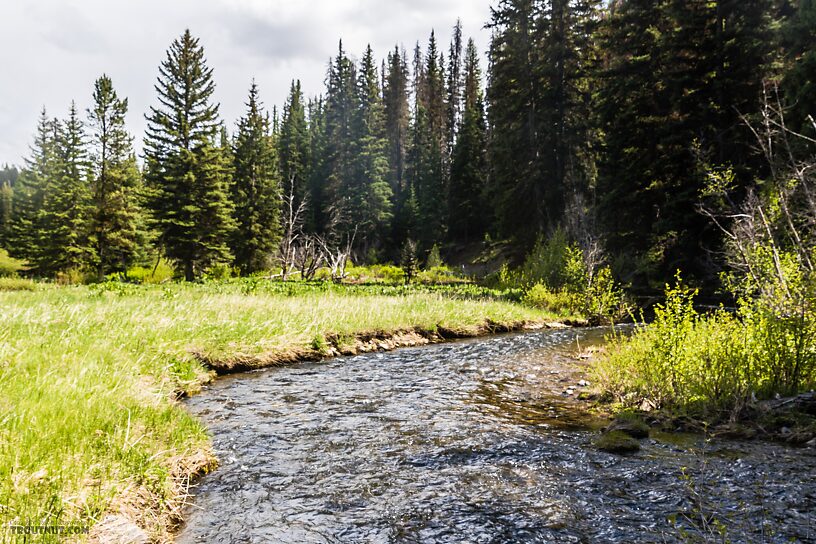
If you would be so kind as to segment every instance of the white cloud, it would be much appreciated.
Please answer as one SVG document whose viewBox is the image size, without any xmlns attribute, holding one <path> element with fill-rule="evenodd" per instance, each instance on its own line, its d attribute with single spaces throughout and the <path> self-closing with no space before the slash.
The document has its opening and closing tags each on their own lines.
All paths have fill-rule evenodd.
<svg viewBox="0 0 816 544">
<path fill-rule="evenodd" d="M 465 37 L 473 36 L 484 53 L 490 35 L 482 28 L 489 16 L 490 0 L 144 0 L 3 0 L 0 4 L 0 64 L 3 74 L 0 84 L 0 161 L 20 164 L 27 153 L 40 109 L 45 106 L 51 116 L 64 117 L 72 99 L 84 110 L 89 104 L 93 81 L 104 72 L 111 76 L 120 94 L 130 98 L 129 128 L 140 140 L 144 127 L 144 114 L 155 101 L 153 88 L 158 66 L 170 42 L 188 28 L 201 40 L 215 74 L 222 115 L 230 126 L 241 113 L 250 81 L 255 77 L 267 107 L 283 103 L 292 78 L 301 78 L 306 95 L 322 93 L 328 59 L 335 54 L 340 37 L 348 54 L 358 58 L 368 42 L 382 59 L 398 43 L 411 51 L 416 40 L 425 45 L 432 28 L 446 51 L 451 29 L 458 16 L 462 19 Z"/>
</svg>

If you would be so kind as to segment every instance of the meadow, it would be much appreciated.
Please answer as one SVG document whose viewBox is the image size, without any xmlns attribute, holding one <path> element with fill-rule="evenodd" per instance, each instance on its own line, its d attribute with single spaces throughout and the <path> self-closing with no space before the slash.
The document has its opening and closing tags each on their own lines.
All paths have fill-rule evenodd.
<svg viewBox="0 0 816 544">
<path fill-rule="evenodd" d="M 351 338 L 363 332 L 410 330 L 473 330 L 486 323 L 501 324 L 555 321 L 556 315 L 510 301 L 513 295 L 469 285 L 338 285 L 326 282 L 275 282 L 256 278 L 192 284 L 139 285 L 115 282 L 84 286 L 27 285 L 0 291 L 0 525 L 93 525 L 111 512 L 123 513 L 161 540 L 178 520 L 191 475 L 215 467 L 206 429 L 186 412 L 179 400 L 215 376 L 206 364 L 239 354 L 249 357 L 295 350 L 318 355 L 326 351 L 326 338 Z"/>
</svg>

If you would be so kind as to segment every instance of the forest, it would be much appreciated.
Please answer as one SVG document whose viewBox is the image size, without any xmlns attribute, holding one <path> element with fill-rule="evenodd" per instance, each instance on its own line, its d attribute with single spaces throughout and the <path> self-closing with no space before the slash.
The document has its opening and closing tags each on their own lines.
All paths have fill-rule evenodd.
<svg viewBox="0 0 816 544">
<path fill-rule="evenodd" d="M 618 279 L 635 288 L 659 288 L 680 269 L 698 284 L 713 286 L 725 263 L 722 232 L 701 209 L 712 172 L 731 172 L 727 197 L 732 203 L 762 192 L 773 176 L 784 176 L 789 162 L 805 161 L 816 129 L 810 116 L 815 95 L 814 6 L 810 1 L 753 0 L 748 2 L 530 1 L 499 1 L 489 22 L 492 38 L 487 63 L 457 23 L 447 46 L 433 33 L 409 53 L 399 44 L 381 60 L 369 46 L 356 61 L 341 45 L 327 69 L 325 93 L 307 99 L 295 79 L 285 105 L 265 109 L 258 86 L 250 82 L 245 115 L 234 124 L 222 119 L 212 97 L 216 81 L 201 43 L 187 30 L 173 43 L 161 63 L 142 156 L 137 157 L 124 119 L 129 105 L 104 74 L 94 83 L 92 106 L 84 113 L 73 106 L 64 120 L 42 112 L 26 164 L 3 169 L 0 208 L 0 246 L 25 263 L 27 275 L 102 279 L 166 256 L 189 281 L 220 265 L 245 275 L 294 266 L 295 257 L 328 261 L 339 252 L 361 264 L 400 262 L 408 248 L 423 263 L 434 247 L 453 263 L 498 244 L 511 263 L 519 264 L 537 241 L 562 229 L 587 252 L 595 245 Z M 765 127 L 774 141 L 785 138 L 794 156 L 762 151 Z M 784 131 L 769 123 L 771 111 L 784 115 Z"/>
</svg>

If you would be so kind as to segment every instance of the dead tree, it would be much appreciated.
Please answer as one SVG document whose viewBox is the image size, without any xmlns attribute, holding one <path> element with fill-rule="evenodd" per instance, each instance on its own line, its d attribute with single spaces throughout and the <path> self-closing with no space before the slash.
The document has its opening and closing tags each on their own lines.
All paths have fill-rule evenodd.
<svg viewBox="0 0 816 544">
<path fill-rule="evenodd" d="M 289 194 L 282 196 L 282 221 L 283 231 L 281 240 L 279 245 L 277 259 L 281 267 L 281 278 L 285 281 L 296 266 L 296 260 L 298 256 L 298 246 L 301 240 L 305 235 L 303 231 L 303 224 L 308 206 L 306 197 L 300 202 L 296 204 L 293 179 L 289 184 L 290 189 Z"/>
</svg>

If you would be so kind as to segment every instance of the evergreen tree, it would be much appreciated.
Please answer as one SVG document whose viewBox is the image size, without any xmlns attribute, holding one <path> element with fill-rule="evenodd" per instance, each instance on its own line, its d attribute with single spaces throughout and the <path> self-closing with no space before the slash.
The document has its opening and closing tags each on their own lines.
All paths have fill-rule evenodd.
<svg viewBox="0 0 816 544">
<path fill-rule="evenodd" d="M 140 231 L 141 215 L 137 200 L 138 192 L 141 186 L 141 179 L 132 146 L 132 138 L 125 127 L 125 119 L 128 109 L 128 100 L 119 98 L 109 77 L 104 75 L 95 82 L 93 97 L 93 106 L 89 111 L 91 134 L 91 169 L 92 173 L 91 194 L 92 215 L 91 224 L 92 241 L 95 252 L 97 275 L 101 281 L 107 273 L 125 271 L 135 258 L 144 240 Z"/>
<path fill-rule="evenodd" d="M 409 123 L 410 119 L 409 96 L 409 70 L 404 51 L 397 47 L 388 55 L 387 72 L 383 85 L 384 89 L 385 135 L 387 140 L 389 168 L 388 179 L 394 194 L 398 199 L 406 188 L 407 182 L 407 155 L 409 144 Z"/>
<path fill-rule="evenodd" d="M 468 240 L 481 235 L 487 226 L 488 207 L 485 200 L 487 168 L 487 139 L 481 78 L 477 49 L 472 39 L 468 41 L 465 60 L 464 103 L 464 113 L 453 152 L 450 180 L 449 198 L 450 220 L 450 238 L 457 240 Z"/>
<path fill-rule="evenodd" d="M 17 169 L 8 165 L 5 165 L 0 171 L 0 248 L 7 248 L 10 242 L 11 237 L 12 219 L 14 207 L 14 188 L 17 183 L 19 173 Z"/>
<path fill-rule="evenodd" d="M 358 104 L 355 66 L 345 53 L 341 41 L 337 57 L 329 70 L 325 117 L 327 140 L 327 182 L 322 195 L 322 214 L 326 222 L 324 228 L 328 234 L 345 239 L 354 232 L 360 204 L 365 195 L 355 178 L 357 158 L 359 150 L 355 136 L 356 121 Z"/>
<path fill-rule="evenodd" d="M 270 133 L 269 119 L 263 112 L 258 96 L 258 88 L 253 81 L 249 94 L 246 115 L 239 120 L 234 143 L 234 175 L 232 189 L 232 198 L 235 207 L 234 215 L 237 228 L 233 234 L 231 248 L 235 257 L 235 263 L 245 275 L 264 269 L 268 262 L 268 257 L 274 252 L 280 237 L 280 183 L 274 148 Z"/>
<path fill-rule="evenodd" d="M 461 20 L 458 20 L 453 30 L 453 35 L 450 46 L 448 62 L 447 83 L 447 143 L 448 149 L 452 152 L 457 130 L 462 116 L 462 52 L 463 48 L 462 35 L 462 27 Z"/>
<path fill-rule="evenodd" d="M 38 260 L 45 237 L 42 222 L 42 210 L 47 180 L 51 179 L 57 175 L 58 160 L 56 136 L 57 130 L 57 121 L 48 117 L 44 108 L 41 113 L 30 155 L 15 185 L 13 199 L 12 220 L 8 235 L 8 250 L 12 256 L 33 263 Z"/>
<path fill-rule="evenodd" d="M 47 275 L 88 268 L 94 261 L 96 257 L 91 238 L 91 231 L 93 216 L 90 185 L 90 167 L 85 128 L 79 116 L 76 106 L 72 101 L 68 119 L 63 123 L 57 123 L 56 144 L 56 166 L 54 173 L 46 178 L 42 206 L 39 219 L 41 231 L 38 251 L 33 260 L 36 272 Z"/>
<path fill-rule="evenodd" d="M 160 67 L 157 88 L 160 106 L 151 108 L 145 140 L 146 179 L 149 190 L 148 204 L 158 235 L 158 242 L 168 257 L 182 266 L 186 280 L 191 281 L 209 265 L 230 260 L 227 242 L 234 224 L 229 196 L 228 164 L 217 141 L 219 131 L 218 106 L 211 101 L 215 86 L 212 77 L 212 69 L 206 66 L 203 48 L 188 30 L 173 43 Z"/>
<path fill-rule="evenodd" d="M 384 111 L 377 71 L 372 49 L 368 46 L 360 65 L 357 87 L 359 106 L 357 124 L 355 131 L 359 152 L 356 171 L 356 183 L 360 188 L 360 197 L 356 204 L 357 211 L 355 222 L 360 231 L 359 239 L 360 245 L 366 255 L 373 249 L 378 249 L 387 237 L 392 217 L 392 190 L 387 179 L 388 172 L 387 143 L 385 138 Z"/>
<path fill-rule="evenodd" d="M 628 0 L 615 3 L 602 28 L 602 47 L 606 54 L 605 69 L 601 78 L 599 112 L 602 130 L 606 135 L 604 143 L 598 188 L 600 211 L 610 250 L 625 256 L 633 268 L 639 268 L 635 256 L 643 256 L 649 251 L 651 226 L 656 219 L 662 188 L 652 180 L 659 179 L 661 150 L 658 136 L 662 131 L 668 99 L 665 87 L 661 82 L 662 60 L 661 41 L 669 26 L 664 1 Z"/>
<path fill-rule="evenodd" d="M 532 0 L 501 0 L 493 11 L 490 26 L 493 32 L 490 49 L 490 72 L 488 92 L 488 110 L 492 136 L 489 145 L 492 183 L 490 199 L 495 203 L 499 232 L 520 241 L 523 247 L 530 246 L 542 230 L 556 225 L 559 219 L 548 205 L 548 179 L 545 175 L 542 152 L 544 139 L 542 133 L 540 83 L 537 76 L 542 62 L 538 44 L 541 30 L 537 3 Z"/>
<path fill-rule="evenodd" d="M 278 143 L 278 153 L 281 176 L 285 193 L 288 194 L 293 188 L 295 197 L 295 206 L 299 205 L 307 196 L 308 188 L 310 160 L 309 151 L 309 132 L 300 81 L 292 81 L 289 96 L 284 107 Z"/>
<path fill-rule="evenodd" d="M 412 185 L 418 206 L 419 226 L 418 236 L 422 247 L 428 249 L 435 242 L 444 238 L 447 221 L 447 118 L 445 78 L 437 48 L 435 35 L 432 31 L 429 41 L 428 50 L 423 60 L 418 45 L 415 57 L 415 72 L 414 76 L 415 98 L 411 160 L 412 164 Z"/>
<path fill-rule="evenodd" d="M 632 0 L 618 3 L 604 26 L 604 50 L 610 58 L 601 91 L 600 115 L 606 138 L 599 187 L 602 219 L 610 236 L 610 248 L 634 259 L 643 273 L 660 283 L 679 267 L 700 278 L 712 272 L 705 251 L 715 247 L 718 237 L 705 218 L 696 212 L 700 191 L 707 182 L 704 170 L 707 164 L 730 165 L 737 174 L 737 187 L 746 187 L 761 169 L 753 148 L 753 137 L 742 119 L 757 111 L 759 93 L 768 65 L 770 2 L 763 0 L 740 2 L 721 0 L 716 2 L 667 0 L 659 2 Z"/>
<path fill-rule="evenodd" d="M 306 210 L 306 228 L 311 232 L 323 231 L 327 221 L 320 203 L 324 201 L 326 192 L 326 180 L 329 176 L 328 169 L 330 165 L 328 160 L 329 136 L 327 130 L 325 101 L 322 96 L 309 100 L 308 113 L 309 141 L 309 153 L 310 161 L 309 168 L 308 191 L 309 200 Z"/>
<path fill-rule="evenodd" d="M 782 84 L 787 109 L 786 122 L 791 129 L 813 139 L 816 139 L 816 127 L 813 122 L 816 117 L 816 0 L 799 0 L 794 13 L 785 22 L 782 28 L 782 43 L 785 49 L 785 70 Z"/>
</svg>

